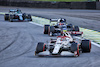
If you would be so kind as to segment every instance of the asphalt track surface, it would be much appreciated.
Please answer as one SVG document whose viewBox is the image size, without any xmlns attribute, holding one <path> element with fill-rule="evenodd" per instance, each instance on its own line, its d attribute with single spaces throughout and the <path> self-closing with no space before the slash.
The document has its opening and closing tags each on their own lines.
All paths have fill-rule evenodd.
<svg viewBox="0 0 100 67">
<path fill-rule="evenodd" d="M 28 8 L 14 7 L 6 7 L 0 6 L 0 12 L 8 12 L 10 8 L 11 9 L 16 9 L 17 8 L 22 10 L 22 12 L 29 13 L 33 15 L 43 17 L 48 19 L 57 18 L 65 18 L 67 21 L 67 23 L 71 23 L 75 25 L 77 25 L 84 28 L 95 30 L 100 32 L 100 10 L 82 10 L 68 9 L 44 9 L 40 8 L 42 9 L 32 8 Z"/>
<path fill-rule="evenodd" d="M 46 42 L 47 40 L 49 41 L 51 37 L 47 36 L 49 35 L 44 35 L 43 32 L 43 27 L 38 26 L 30 23 L 28 22 L 15 22 L 11 23 L 13 22 L 4 21 L 4 16 L 2 15 L 0 15 L 0 67 L 41 67 L 39 66 L 44 67 L 99 67 L 100 65 L 100 48 L 96 46 L 95 47 L 92 43 L 92 48 L 91 53 L 83 53 L 78 57 L 73 57 L 69 56 L 65 57 L 40 57 L 34 56 L 34 52 L 37 44 L 39 42 Z M 32 9 L 29 11 L 32 12 L 32 15 L 34 11 L 37 12 L 39 10 L 43 10 L 41 9 L 24 8 L 21 9 L 23 10 L 27 9 L 28 12 L 28 9 Z M 0 13 L 1 12 L 7 12 L 6 10 L 10 9 L 8 6 L 8 8 L 0 7 Z M 44 9 L 47 10 L 52 10 L 50 9 Z M 95 12 L 94 10 L 93 12 Z M 44 11 L 43 13 L 45 13 Z M 2 8 L 2 11 L 1 9 Z M 83 11 L 84 13 L 84 10 Z M 42 12 L 41 13 L 42 15 Z"/>
</svg>

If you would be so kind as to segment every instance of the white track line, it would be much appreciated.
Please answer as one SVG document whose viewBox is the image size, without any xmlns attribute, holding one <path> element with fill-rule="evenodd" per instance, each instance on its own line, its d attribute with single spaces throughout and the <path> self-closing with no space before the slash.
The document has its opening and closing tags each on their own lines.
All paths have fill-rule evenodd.
<svg viewBox="0 0 100 67">
<path fill-rule="evenodd" d="M 39 26 L 44 27 L 43 25 L 33 22 L 29 22 L 29 23 L 34 24 Z"/>
<path fill-rule="evenodd" d="M 91 42 L 92 44 L 98 47 L 100 47 L 100 45 L 94 42 Z"/>
<path fill-rule="evenodd" d="M 30 23 L 36 25 L 43 27 L 45 25 L 37 24 L 39 23 L 29 22 Z M 100 45 L 92 41 L 91 42 L 92 44 L 98 47 L 100 47 Z"/>
</svg>

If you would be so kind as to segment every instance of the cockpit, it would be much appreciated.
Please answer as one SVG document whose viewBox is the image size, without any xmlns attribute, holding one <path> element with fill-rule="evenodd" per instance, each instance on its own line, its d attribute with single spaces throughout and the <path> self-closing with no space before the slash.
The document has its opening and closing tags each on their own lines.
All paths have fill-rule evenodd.
<svg viewBox="0 0 100 67">
<path fill-rule="evenodd" d="M 9 13 L 22 13 L 21 10 L 9 10 Z"/>
</svg>

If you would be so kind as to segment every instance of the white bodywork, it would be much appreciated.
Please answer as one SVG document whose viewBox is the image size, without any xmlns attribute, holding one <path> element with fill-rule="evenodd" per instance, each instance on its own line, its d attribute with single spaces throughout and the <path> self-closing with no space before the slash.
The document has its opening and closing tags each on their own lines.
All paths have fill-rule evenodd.
<svg viewBox="0 0 100 67">
<path fill-rule="evenodd" d="M 64 36 L 58 37 L 56 42 L 54 46 L 55 46 L 53 51 L 52 54 L 58 54 L 61 47 L 62 47 L 66 48 L 71 46 L 70 42 L 74 40 L 73 39 L 69 33 L 64 33 Z"/>
<path fill-rule="evenodd" d="M 20 20 L 23 20 L 22 14 L 18 14 Z"/>
</svg>

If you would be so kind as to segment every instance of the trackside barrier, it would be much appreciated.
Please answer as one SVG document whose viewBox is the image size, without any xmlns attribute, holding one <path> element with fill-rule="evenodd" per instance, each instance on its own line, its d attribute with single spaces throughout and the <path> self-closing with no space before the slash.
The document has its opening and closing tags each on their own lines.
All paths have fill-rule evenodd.
<svg viewBox="0 0 100 67">
<path fill-rule="evenodd" d="M 54 2 L 40 1 L 32 1 L 24 0 L 26 1 L 22 0 L 18 1 L 20 0 L 0 0 L 0 6 L 12 6 L 23 7 L 27 7 L 40 8 L 61 8 L 74 9 L 100 9 L 100 2 Z"/>
</svg>

